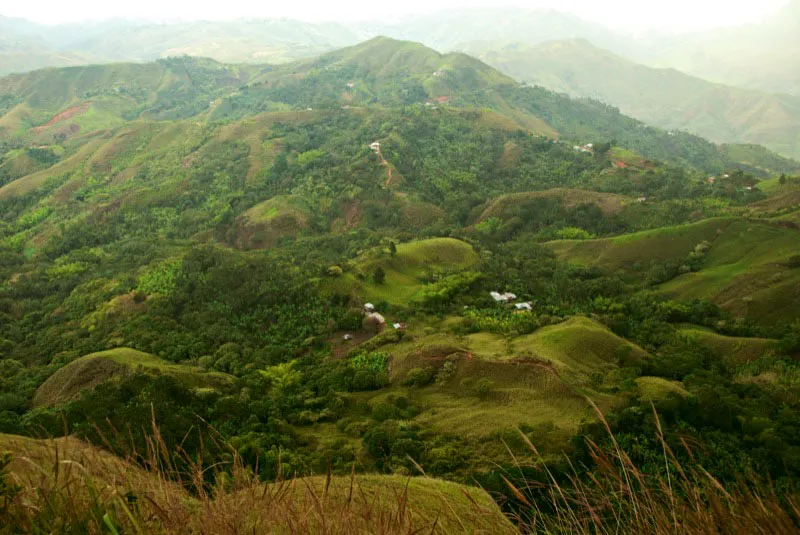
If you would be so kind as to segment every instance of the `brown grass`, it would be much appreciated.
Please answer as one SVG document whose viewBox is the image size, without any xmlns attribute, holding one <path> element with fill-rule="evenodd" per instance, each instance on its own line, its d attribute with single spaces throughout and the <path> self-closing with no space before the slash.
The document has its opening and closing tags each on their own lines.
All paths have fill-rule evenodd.
<svg viewBox="0 0 800 535">
<path fill-rule="evenodd" d="M 510 493 L 528 509 L 516 519 L 531 532 L 553 534 L 609 534 L 628 533 L 662 535 L 673 534 L 701 535 L 778 534 L 792 534 L 800 532 L 800 511 L 796 497 L 779 496 L 772 486 L 755 474 L 744 474 L 740 484 L 724 485 L 700 465 L 684 466 L 667 443 L 658 416 L 653 408 L 660 443 L 663 451 L 664 475 L 648 474 L 636 465 L 618 443 L 602 413 L 594 406 L 611 439 L 611 447 L 602 448 L 587 439 L 595 467 L 590 477 L 579 477 L 574 470 L 566 485 L 545 468 L 550 483 L 543 488 L 516 486 L 506 479 Z M 531 451 L 540 458 L 536 447 L 523 435 Z M 691 456 L 689 446 L 684 443 L 685 447 Z"/>
<path fill-rule="evenodd" d="M 225 466 L 208 467 L 190 461 L 188 470 L 178 471 L 154 424 L 147 451 L 133 456 L 140 462 L 126 461 L 71 437 L 45 441 L 0 434 L 0 449 L 10 451 L 13 461 L 4 469 L 0 457 L 0 533 L 118 533 L 224 534 L 417 534 L 513 533 L 517 531 L 486 492 L 479 489 L 424 477 L 361 475 L 296 478 L 263 483 L 232 452 L 233 461 Z M 208 474 L 214 474 L 214 484 L 208 484 Z"/>
<path fill-rule="evenodd" d="M 617 443 L 601 412 L 595 408 L 611 439 L 608 448 L 589 442 L 595 465 L 590 477 L 579 477 L 575 470 L 566 485 L 541 462 L 550 482 L 544 485 L 507 483 L 509 496 L 524 507 L 513 525 L 482 490 L 423 477 L 391 476 L 326 476 L 261 482 L 236 459 L 223 468 L 191 463 L 188 470 L 178 471 L 155 425 L 146 452 L 138 452 L 139 464 L 125 461 L 73 438 L 45 441 L 0 435 L 0 447 L 14 455 L 10 464 L 0 456 L 0 533 L 116 533 L 237 534 L 298 533 L 348 534 L 485 533 L 600 534 L 771 534 L 796 533 L 800 512 L 793 497 L 779 496 L 771 486 L 753 474 L 739 485 L 725 486 L 698 465 L 683 466 L 665 440 L 658 418 L 654 413 L 663 454 L 664 475 L 646 474 Z M 541 460 L 536 447 L 523 435 L 532 453 Z M 215 474 L 215 484 L 208 484 L 208 473 Z"/>
</svg>

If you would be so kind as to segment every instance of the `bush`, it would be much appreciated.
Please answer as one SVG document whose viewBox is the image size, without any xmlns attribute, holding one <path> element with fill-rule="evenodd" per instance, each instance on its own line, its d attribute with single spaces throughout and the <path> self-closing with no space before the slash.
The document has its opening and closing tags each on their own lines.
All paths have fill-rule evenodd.
<svg viewBox="0 0 800 535">
<path fill-rule="evenodd" d="M 376 284 L 384 284 L 386 276 L 385 270 L 381 266 L 377 266 L 374 271 L 373 275 L 373 279 Z"/>
<path fill-rule="evenodd" d="M 787 265 L 790 269 L 795 269 L 800 268 L 800 255 L 794 255 L 789 258 Z"/>
<path fill-rule="evenodd" d="M 432 367 L 425 368 L 413 368 L 409 370 L 403 383 L 406 386 L 424 387 L 432 383 L 436 375 L 436 370 Z"/>
</svg>

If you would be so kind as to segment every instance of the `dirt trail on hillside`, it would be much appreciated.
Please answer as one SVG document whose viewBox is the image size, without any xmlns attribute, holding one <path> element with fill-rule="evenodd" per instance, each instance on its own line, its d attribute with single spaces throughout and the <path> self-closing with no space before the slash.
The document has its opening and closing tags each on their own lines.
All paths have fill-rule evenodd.
<svg viewBox="0 0 800 535">
<path fill-rule="evenodd" d="M 391 184 L 393 177 L 393 168 L 389 163 L 384 157 L 380 149 L 377 149 L 376 153 L 380 159 L 381 165 L 387 168 L 387 178 L 384 184 L 384 188 L 389 188 Z"/>
</svg>

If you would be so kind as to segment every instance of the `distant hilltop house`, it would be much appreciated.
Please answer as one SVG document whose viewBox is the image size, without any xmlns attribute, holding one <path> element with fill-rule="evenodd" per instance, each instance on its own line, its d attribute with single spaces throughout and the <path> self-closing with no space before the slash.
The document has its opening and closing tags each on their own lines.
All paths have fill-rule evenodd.
<svg viewBox="0 0 800 535">
<path fill-rule="evenodd" d="M 594 146 L 593 143 L 589 143 L 584 145 L 579 146 L 577 145 L 573 146 L 573 150 L 584 153 L 589 153 L 593 154 L 594 150 Z"/>
<path fill-rule="evenodd" d="M 436 71 L 433 74 L 434 77 L 439 77 L 444 76 L 445 72 L 445 71 L 440 69 Z"/>
<path fill-rule="evenodd" d="M 507 303 L 516 300 L 517 296 L 515 294 L 508 292 L 502 293 L 495 291 L 490 292 L 491 297 L 496 301 L 494 302 L 503 303 Z"/>
<path fill-rule="evenodd" d="M 516 310 L 519 311 L 532 311 L 533 309 L 532 304 L 529 302 L 524 302 L 522 303 L 518 303 L 514 305 Z"/>
<path fill-rule="evenodd" d="M 351 89 L 355 87 L 355 84 L 352 82 L 348 82 L 346 85 L 347 88 Z"/>
<path fill-rule="evenodd" d="M 375 152 L 380 152 L 380 150 L 381 146 L 379 142 L 374 142 L 370 145 L 370 149 Z"/>
<path fill-rule="evenodd" d="M 375 306 L 371 303 L 366 303 L 363 308 L 366 313 L 372 313 L 376 311 Z"/>
</svg>

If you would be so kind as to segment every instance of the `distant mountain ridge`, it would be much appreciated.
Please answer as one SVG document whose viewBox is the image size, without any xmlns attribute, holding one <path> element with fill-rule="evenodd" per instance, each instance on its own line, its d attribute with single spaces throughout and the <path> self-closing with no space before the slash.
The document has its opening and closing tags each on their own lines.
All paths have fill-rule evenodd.
<svg viewBox="0 0 800 535">
<path fill-rule="evenodd" d="M 618 109 L 596 101 L 574 99 L 539 88 L 521 87 L 516 81 L 475 58 L 461 53 L 443 54 L 417 43 L 379 37 L 357 45 L 286 65 L 229 65 L 202 58 L 173 58 L 145 64 L 131 63 L 43 70 L 0 78 L 0 146 L 7 145 L 8 155 L 0 167 L 0 179 L 11 187 L 16 179 L 53 164 L 51 155 L 35 161 L 19 151 L 22 147 L 78 144 L 134 121 L 167 121 L 191 119 L 197 123 L 238 120 L 268 112 L 311 113 L 353 108 L 361 110 L 409 107 L 434 111 L 442 106 L 480 117 L 484 123 L 499 129 L 533 133 L 549 138 L 583 143 L 612 141 L 647 158 L 714 173 L 737 167 L 764 176 L 774 172 L 794 172 L 800 164 L 754 146 L 720 146 L 686 133 L 670 133 L 647 125 L 621 114 Z M 47 172 L 34 178 L 46 179 Z"/>
<path fill-rule="evenodd" d="M 775 151 L 790 157 L 800 157 L 800 98 L 787 95 L 775 95 L 756 90 L 742 89 L 709 82 L 672 69 L 656 69 L 632 62 L 583 40 L 551 41 L 540 45 L 515 44 L 478 52 L 482 43 L 475 43 L 470 47 L 480 59 L 517 79 L 576 97 L 594 98 L 618 107 L 622 112 L 645 122 L 670 130 L 685 130 L 720 143 L 751 143 L 762 144 Z"/>
</svg>

